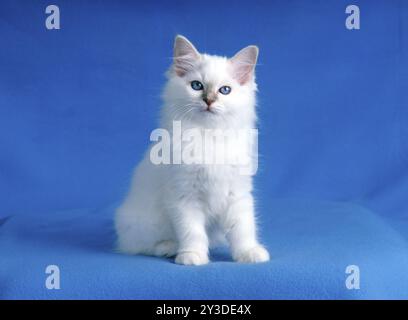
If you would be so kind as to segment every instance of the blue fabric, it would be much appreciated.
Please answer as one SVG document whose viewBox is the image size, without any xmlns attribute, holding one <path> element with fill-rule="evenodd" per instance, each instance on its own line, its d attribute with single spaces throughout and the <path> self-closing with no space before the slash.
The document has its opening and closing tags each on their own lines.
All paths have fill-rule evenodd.
<svg viewBox="0 0 408 320">
<path fill-rule="evenodd" d="M 45 23 L 47 1 L 0 1 L 0 299 L 36 298 L 304 298 L 408 298 L 408 76 L 407 53 L 408 3 L 404 1 L 352 1 L 361 9 L 361 30 L 347 30 L 344 25 L 348 1 L 214 1 L 212 11 L 203 9 L 204 4 L 192 1 L 117 2 L 113 1 L 55 1 L 61 11 L 61 30 L 46 30 Z M 156 126 L 163 75 L 170 62 L 172 42 L 176 33 L 188 36 L 202 52 L 231 55 L 247 44 L 259 44 L 260 56 L 257 77 L 259 86 L 260 160 L 256 184 L 256 194 L 262 238 L 272 254 L 272 261 L 261 265 L 243 265 L 232 263 L 227 249 L 214 250 L 211 264 L 196 268 L 179 266 L 166 259 L 124 256 L 113 252 L 112 214 L 127 189 L 131 171 L 147 146 L 150 133 Z M 45 268 L 53 263 L 61 269 L 61 290 L 47 290 Z M 360 290 L 348 290 L 345 285 L 347 265 L 359 265 L 361 278 Z"/>
</svg>

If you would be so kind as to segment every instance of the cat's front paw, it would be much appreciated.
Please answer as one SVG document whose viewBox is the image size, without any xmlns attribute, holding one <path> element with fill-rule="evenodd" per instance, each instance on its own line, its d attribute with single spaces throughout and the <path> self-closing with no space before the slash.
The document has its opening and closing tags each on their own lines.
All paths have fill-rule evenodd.
<svg viewBox="0 0 408 320">
<path fill-rule="evenodd" d="M 185 252 L 181 252 L 176 256 L 175 263 L 183 265 L 200 265 L 207 264 L 209 261 L 208 256 L 206 253 L 202 253 L 193 251 L 189 251 Z"/>
<path fill-rule="evenodd" d="M 239 252 L 234 255 L 234 260 L 238 262 L 245 263 L 256 263 L 265 262 L 270 260 L 270 257 L 268 252 L 263 246 L 259 245 L 258 246 L 251 248 L 251 249 Z"/>
</svg>

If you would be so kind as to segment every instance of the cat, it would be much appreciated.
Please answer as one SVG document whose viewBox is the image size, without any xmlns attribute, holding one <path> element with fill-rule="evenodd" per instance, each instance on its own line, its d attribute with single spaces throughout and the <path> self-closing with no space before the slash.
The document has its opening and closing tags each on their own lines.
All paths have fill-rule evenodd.
<svg viewBox="0 0 408 320">
<path fill-rule="evenodd" d="M 151 159 L 151 146 L 134 172 L 130 190 L 124 201 L 116 211 L 115 217 L 118 251 L 129 254 L 139 254 L 168 257 L 175 257 L 175 263 L 185 265 L 202 265 L 209 262 L 209 247 L 218 239 L 225 239 L 230 246 L 232 257 L 237 262 L 252 263 L 269 261 L 269 254 L 265 247 L 258 243 L 252 191 L 252 176 L 239 173 L 236 165 L 228 164 L 154 164 Z M 167 73 L 167 80 L 162 97 L 164 102 L 161 110 L 160 127 L 172 133 L 174 121 L 180 121 L 183 131 L 193 127 L 200 131 L 210 129 L 251 129 L 256 127 L 256 114 L 255 110 L 257 86 L 255 82 L 255 67 L 258 55 L 258 46 L 247 46 L 230 58 L 199 53 L 192 43 L 185 37 L 179 35 L 175 37 L 173 62 Z M 242 141 L 236 141 L 232 148 L 239 153 L 251 153 Z M 172 147 L 183 149 L 187 145 L 183 143 Z"/>
</svg>

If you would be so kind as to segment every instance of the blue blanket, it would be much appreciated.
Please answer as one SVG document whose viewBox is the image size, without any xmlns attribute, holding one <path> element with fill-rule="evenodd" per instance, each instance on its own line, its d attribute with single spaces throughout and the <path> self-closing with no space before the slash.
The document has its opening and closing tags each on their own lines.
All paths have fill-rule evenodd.
<svg viewBox="0 0 408 320">
<path fill-rule="evenodd" d="M 172 260 L 140 256 L 127 256 L 115 253 L 113 247 L 112 209 L 77 210 L 42 213 L 26 217 L 19 216 L 11 217 L 2 227 L 0 246 L 2 257 L 0 285 L 2 298 L 47 299 L 221 299 L 352 299 L 407 298 L 407 290 L 408 240 L 387 221 L 363 207 L 347 203 L 289 199 L 272 200 L 260 220 L 262 238 L 272 254 L 272 261 L 257 265 L 238 264 L 233 262 L 227 250 L 223 248 L 212 251 L 211 264 L 198 267 L 187 267 L 174 264 Z M 45 281 L 50 275 L 45 272 L 48 265 L 59 266 L 60 290 L 48 290 Z M 359 289 L 349 289 L 346 280 L 354 274 L 345 272 L 348 266 L 358 266 L 360 278 Z"/>
<path fill-rule="evenodd" d="M 408 3 L 404 1 L 353 1 L 360 9 L 360 29 L 350 30 L 345 26 L 347 1 L 208 1 L 213 9 L 203 13 L 201 3 L 182 1 L 159 1 L 140 3 L 129 1 L 58 1 L 61 19 L 60 30 L 48 30 L 45 26 L 47 1 L 5 1 L 0 5 L 0 299 L 60 299 L 64 298 L 177 299 L 353 299 L 408 298 L 408 81 Z M 255 192 L 262 240 L 271 252 L 272 260 L 266 264 L 250 265 L 233 263 L 226 247 L 211 251 L 212 264 L 198 267 L 178 266 L 170 260 L 151 257 L 120 255 L 114 251 L 113 212 L 127 190 L 131 171 L 148 144 L 150 133 L 157 125 L 163 74 L 170 62 L 173 37 L 179 32 L 194 42 L 199 50 L 217 54 L 231 55 L 246 45 L 257 44 L 260 48 L 260 59 L 257 67 L 260 159 Z M 60 289 L 48 289 L 46 268 L 51 265 L 59 266 Z"/>
</svg>

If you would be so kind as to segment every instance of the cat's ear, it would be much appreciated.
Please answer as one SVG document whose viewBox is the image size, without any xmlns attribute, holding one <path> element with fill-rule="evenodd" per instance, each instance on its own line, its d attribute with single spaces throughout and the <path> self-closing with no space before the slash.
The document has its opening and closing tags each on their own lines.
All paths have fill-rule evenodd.
<svg viewBox="0 0 408 320">
<path fill-rule="evenodd" d="M 175 39 L 174 46 L 174 58 L 173 56 L 174 64 L 174 69 L 175 73 L 179 76 L 184 76 L 187 72 L 193 68 L 196 61 L 200 59 L 200 54 L 191 42 L 186 38 L 178 34 Z"/>
<path fill-rule="evenodd" d="M 232 70 L 234 78 L 242 85 L 246 83 L 252 79 L 254 75 L 254 71 L 258 56 L 259 50 L 257 46 L 252 45 L 247 47 L 246 47 L 238 52 L 235 56 L 230 59 L 230 63 L 232 64 Z"/>
</svg>

